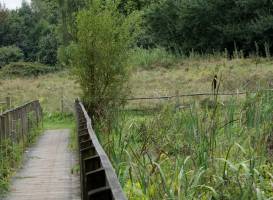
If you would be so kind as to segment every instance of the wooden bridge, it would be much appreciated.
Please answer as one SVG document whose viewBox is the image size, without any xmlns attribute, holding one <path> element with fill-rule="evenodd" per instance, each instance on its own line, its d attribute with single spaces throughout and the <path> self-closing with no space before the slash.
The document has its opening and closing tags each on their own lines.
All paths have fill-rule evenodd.
<svg viewBox="0 0 273 200">
<path fill-rule="evenodd" d="M 86 200 L 124 200 L 126 199 L 114 170 L 107 156 L 97 138 L 92 127 L 91 121 L 82 103 L 76 100 L 75 105 L 77 119 L 78 145 L 78 155 L 76 155 L 68 149 L 69 139 L 69 129 L 59 130 L 48 130 L 38 139 L 37 143 L 26 151 L 22 168 L 18 170 L 11 183 L 10 192 L 3 199 L 8 200 L 77 200 L 81 199 Z M 11 156 L 6 150 L 2 148 L 3 144 L 6 140 L 10 140 L 11 144 L 20 143 L 24 144 L 24 140 L 31 130 L 42 122 L 42 109 L 38 101 L 34 101 L 14 109 L 6 111 L 0 115 L 0 152 L 5 156 Z M 80 175 L 72 174 L 70 170 L 78 164 L 80 167 Z"/>
</svg>

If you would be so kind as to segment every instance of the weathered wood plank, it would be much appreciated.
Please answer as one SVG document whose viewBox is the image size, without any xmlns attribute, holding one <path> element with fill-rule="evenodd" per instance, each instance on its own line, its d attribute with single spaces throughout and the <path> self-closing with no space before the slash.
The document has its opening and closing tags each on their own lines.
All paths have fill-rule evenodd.
<svg viewBox="0 0 273 200">
<path fill-rule="evenodd" d="M 30 149 L 26 156 L 25 162 L 22 168 L 13 179 L 10 193 L 6 198 L 6 200 L 75 200 L 80 200 L 80 184 L 78 175 L 71 174 L 71 170 L 77 162 L 76 157 L 68 148 L 69 140 L 69 130 L 58 130 L 56 131 L 46 131 L 40 138 L 35 146 Z"/>
<path fill-rule="evenodd" d="M 110 200 L 125 200 L 127 199 L 124 194 L 115 172 L 108 157 L 100 144 L 94 131 L 92 127 L 91 120 L 86 111 L 82 103 L 76 101 L 75 107 L 76 105 L 78 128 L 79 150 L 79 154 L 81 169 L 81 181 L 82 199 L 85 200 L 97 199 Z M 91 145 L 88 149 L 87 145 Z M 90 151 L 91 148 L 94 151 Z M 83 125 L 86 124 L 86 126 Z M 88 141 L 91 140 L 91 142 Z"/>
</svg>

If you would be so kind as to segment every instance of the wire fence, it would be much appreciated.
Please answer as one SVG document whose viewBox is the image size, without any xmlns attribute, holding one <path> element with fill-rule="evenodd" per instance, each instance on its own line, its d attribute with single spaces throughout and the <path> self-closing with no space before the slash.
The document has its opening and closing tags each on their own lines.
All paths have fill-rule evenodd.
<svg viewBox="0 0 273 200">
<path fill-rule="evenodd" d="M 205 96 L 216 96 L 214 95 L 221 96 L 232 96 L 241 95 L 252 94 L 256 93 L 260 91 L 273 91 L 273 89 L 262 89 L 264 90 L 255 91 L 245 92 L 241 92 L 225 93 L 200 93 L 184 94 L 177 94 L 178 92 L 176 90 L 176 93 L 177 95 L 167 96 L 148 97 L 135 97 L 124 99 L 128 101 L 145 100 L 158 100 L 163 99 L 165 100 L 182 97 L 188 97 Z"/>
</svg>

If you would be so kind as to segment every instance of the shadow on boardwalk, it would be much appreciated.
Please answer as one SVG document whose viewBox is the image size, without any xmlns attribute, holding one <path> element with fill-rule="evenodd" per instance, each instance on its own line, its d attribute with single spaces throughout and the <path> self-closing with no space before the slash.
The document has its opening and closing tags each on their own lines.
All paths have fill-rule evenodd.
<svg viewBox="0 0 273 200">
<path fill-rule="evenodd" d="M 76 156 L 68 149 L 69 139 L 69 130 L 53 130 L 51 131 L 46 131 L 39 139 L 36 145 L 28 150 L 29 151 L 26 155 L 26 160 L 23 167 L 18 172 L 14 178 L 11 185 L 10 192 L 4 200 L 80 200 L 80 185 L 79 176 L 71 174 L 71 170 L 76 163 Z"/>
</svg>

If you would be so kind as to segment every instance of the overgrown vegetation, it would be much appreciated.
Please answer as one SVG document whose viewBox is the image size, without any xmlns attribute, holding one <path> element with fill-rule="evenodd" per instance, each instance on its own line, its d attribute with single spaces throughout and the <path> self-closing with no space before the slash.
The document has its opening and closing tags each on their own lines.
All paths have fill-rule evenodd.
<svg viewBox="0 0 273 200">
<path fill-rule="evenodd" d="M 11 46 L 7 46 L 9 47 L 1 47 L 0 50 L 0 68 L 1 68 L 7 64 L 9 64 L 11 62 L 15 62 L 23 60 L 24 56 L 23 52 L 17 47 Z"/>
<path fill-rule="evenodd" d="M 271 91 L 267 92 L 260 92 L 256 94 L 249 94 L 243 102 L 235 97 L 224 103 L 216 103 L 213 108 L 199 106 L 199 102 L 192 102 L 189 107 L 182 110 L 175 110 L 173 105 L 165 106 L 159 113 L 141 114 L 119 112 L 119 115 L 113 118 L 113 124 L 110 130 L 103 125 L 99 128 L 98 133 L 115 167 L 122 185 L 129 199 L 268 199 L 273 197 L 272 184 L 273 176 L 272 172 L 273 168 L 271 155 L 272 151 L 269 144 L 272 140 L 273 95 Z"/>
<path fill-rule="evenodd" d="M 195 0 L 191 1 L 185 0 L 163 0 L 148 9 L 145 15 L 147 30 L 147 35 L 151 37 L 152 44 L 160 45 L 174 52 L 188 54 L 193 50 L 202 53 L 224 52 L 226 48 L 231 55 L 236 51 L 242 51 L 245 56 L 255 52 L 257 45 L 260 50 L 261 55 L 266 55 L 266 51 L 271 50 L 273 37 L 269 34 L 272 30 L 271 22 L 273 18 L 273 13 L 272 11 L 273 5 L 272 1 L 260 0 L 262 1 L 254 0 L 247 1 L 243 0 L 229 0 L 228 2 L 224 0 Z"/>
<path fill-rule="evenodd" d="M 31 130 L 28 134 L 22 137 L 21 137 L 19 142 L 15 142 L 10 139 L 2 140 L 0 142 L 0 197 L 2 197 L 8 190 L 11 177 L 13 176 L 16 170 L 21 164 L 23 156 L 27 147 L 35 142 L 37 138 L 42 132 L 42 126 L 37 127 L 39 128 L 35 128 Z"/>
<path fill-rule="evenodd" d="M 129 60 L 129 64 L 133 66 L 134 66 L 135 69 L 142 67 L 141 68 L 149 70 L 150 69 L 162 67 L 165 68 L 174 67 L 175 62 L 179 59 L 174 55 L 170 53 L 168 53 L 165 49 L 161 48 L 149 49 L 136 48 L 132 50 L 131 55 Z"/>
<path fill-rule="evenodd" d="M 21 77 L 36 77 L 40 75 L 44 75 L 46 74 L 55 72 L 59 70 L 57 67 L 53 67 L 41 64 L 42 63 L 24 62 L 13 62 L 9 64 L 4 66 L 1 71 L 1 75 L 5 78 L 14 76 Z"/>
<path fill-rule="evenodd" d="M 122 102 L 122 98 L 127 94 L 126 81 L 128 78 L 128 68 L 127 64 L 129 47 L 134 41 L 135 35 L 137 35 L 138 30 L 136 22 L 137 15 L 132 14 L 126 18 L 118 12 L 116 4 L 110 1 L 103 2 L 96 0 L 91 3 L 89 9 L 87 10 L 80 11 L 77 17 L 77 29 L 78 31 L 76 43 L 72 43 L 69 47 L 72 52 L 72 65 L 74 68 L 74 73 L 80 85 L 83 92 L 83 100 L 86 107 L 92 116 L 100 117 L 105 115 L 107 109 L 117 106 Z"/>
</svg>

